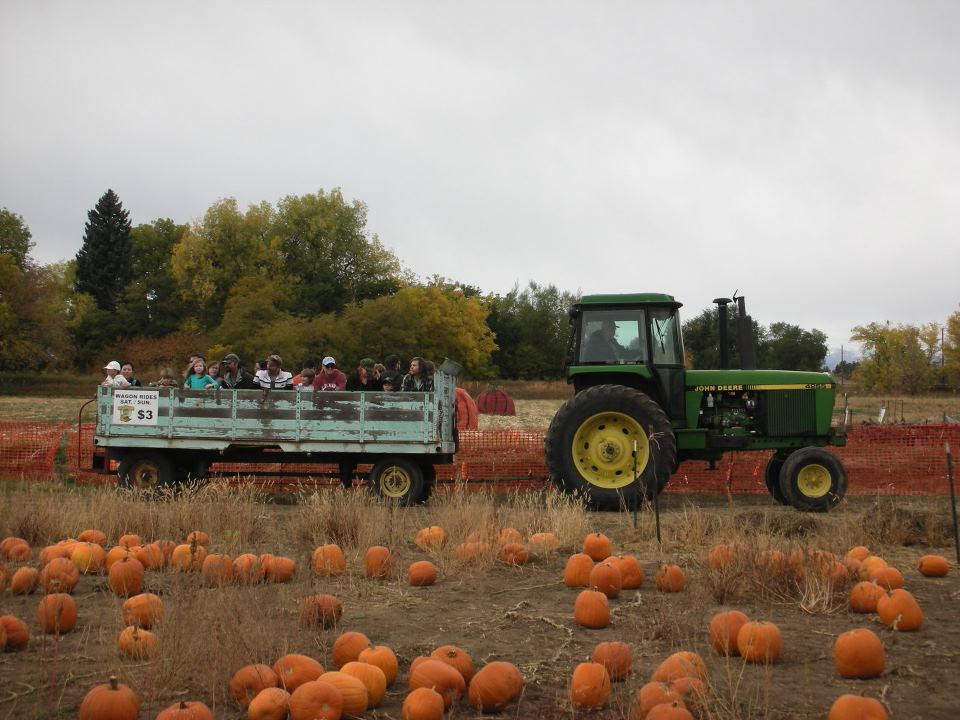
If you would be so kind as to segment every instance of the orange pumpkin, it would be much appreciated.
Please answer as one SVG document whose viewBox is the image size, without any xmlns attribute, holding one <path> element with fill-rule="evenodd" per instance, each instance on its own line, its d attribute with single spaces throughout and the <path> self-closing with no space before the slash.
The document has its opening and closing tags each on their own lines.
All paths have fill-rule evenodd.
<svg viewBox="0 0 960 720">
<path fill-rule="evenodd" d="M 437 659 L 424 657 L 417 657 L 411 665 L 409 673 L 409 686 L 411 690 L 423 687 L 433 688 L 443 697 L 445 708 L 449 708 L 466 691 L 466 684 L 462 675 L 451 666 Z"/>
<path fill-rule="evenodd" d="M 346 562 L 345 557 L 340 547 L 336 544 L 326 544 L 318 547 L 313 551 L 312 562 L 314 572 L 322 576 L 335 576 L 343 574 L 346 569 Z"/>
<path fill-rule="evenodd" d="M 488 664 L 475 674 L 470 681 L 468 691 L 468 699 L 471 706 L 482 712 L 498 712 L 502 710 L 520 694 L 523 686 L 523 678 L 518 668 L 509 662 L 495 661 Z"/>
<path fill-rule="evenodd" d="M 79 580 L 79 572 L 75 564 L 67 558 L 54 558 L 40 571 L 40 583 L 44 591 L 48 593 L 55 592 L 71 592 L 76 586 Z"/>
<path fill-rule="evenodd" d="M 131 552 L 128 548 L 118 545 L 110 549 L 105 556 L 104 565 L 105 569 L 108 570 L 117 562 L 125 557 L 130 556 Z"/>
<path fill-rule="evenodd" d="M 73 545 L 68 545 L 58 544 L 45 547 L 39 552 L 38 559 L 41 567 L 46 565 L 54 558 L 68 558 L 69 560 Z"/>
<path fill-rule="evenodd" d="M 18 569 L 13 575 L 11 582 L 11 592 L 16 595 L 24 595 L 34 593 L 40 582 L 40 573 L 36 568 L 25 566 Z"/>
<path fill-rule="evenodd" d="M 849 694 L 844 694 L 837 698 L 832 705 L 828 714 L 828 720 L 888 720 L 888 716 L 882 704 L 875 699 Z"/>
<path fill-rule="evenodd" d="M 156 636 L 151 632 L 132 625 L 125 628 L 118 637 L 118 647 L 121 652 L 132 658 L 142 660 L 149 659 L 155 653 L 158 642 Z"/>
<path fill-rule="evenodd" d="M 512 544 L 523 544 L 523 536 L 516 528 L 508 527 L 500 530 L 498 537 L 499 542 L 501 545 Z"/>
<path fill-rule="evenodd" d="M 630 706 L 629 715 L 630 720 L 644 720 L 655 706 L 677 702 L 681 708 L 684 706 L 680 693 L 669 683 L 653 681 L 642 686 L 634 696 Z"/>
<path fill-rule="evenodd" d="M 187 544 L 196 543 L 197 545 L 204 546 L 210 543 L 210 538 L 207 533 L 199 530 L 194 530 L 186 535 L 185 541 Z"/>
<path fill-rule="evenodd" d="M 391 648 L 383 645 L 373 646 L 362 650 L 357 661 L 374 665 L 378 667 L 384 672 L 386 683 L 388 687 L 395 681 L 399 671 L 398 662 L 395 654 Z"/>
<path fill-rule="evenodd" d="M 851 588 L 848 600 L 848 606 L 851 611 L 859 613 L 871 613 L 876 612 L 878 602 L 881 598 L 886 596 L 886 591 L 874 582 L 863 581 L 858 583 Z"/>
<path fill-rule="evenodd" d="M 595 590 L 602 592 L 609 598 L 615 598 L 619 595 L 622 585 L 622 577 L 618 568 L 612 563 L 603 561 L 597 564 L 592 568 L 588 580 L 588 587 Z"/>
<path fill-rule="evenodd" d="M 681 677 L 671 682 L 670 685 L 676 692 L 680 694 L 684 707 L 690 706 L 703 705 L 709 693 L 707 685 L 703 681 L 698 678 L 690 677 Z"/>
<path fill-rule="evenodd" d="M 858 571 L 861 580 L 868 580 L 872 571 L 878 568 L 887 567 L 886 561 L 879 557 L 871 555 L 861 561 L 860 567 Z"/>
<path fill-rule="evenodd" d="M 594 649 L 591 658 L 592 662 L 601 664 L 605 667 L 612 681 L 624 680 L 632 671 L 632 652 L 629 646 L 619 641 L 600 642 Z"/>
<path fill-rule="evenodd" d="M 750 621 L 746 614 L 736 610 L 714 614 L 709 624 L 708 631 L 710 643 L 717 653 L 724 656 L 733 655 L 739 655 L 737 644 L 737 637 L 741 627 Z"/>
<path fill-rule="evenodd" d="M 414 541 L 419 549 L 426 551 L 432 548 L 439 548 L 446 545 L 448 538 L 444 529 L 439 526 L 431 526 L 423 528 L 417 532 Z"/>
<path fill-rule="evenodd" d="M 134 692 L 128 687 L 118 682 L 116 677 L 112 676 L 107 684 L 96 686 L 86 694 L 79 708 L 78 720 L 102 720 L 106 718 L 113 720 L 135 720 L 139 717 L 140 703 Z"/>
<path fill-rule="evenodd" d="M 445 709 L 444 698 L 432 688 L 420 687 L 410 692 L 404 700 L 401 710 L 401 720 L 442 720 Z"/>
<path fill-rule="evenodd" d="M 182 571 L 199 571 L 206 556 L 207 552 L 203 546 L 197 543 L 190 543 L 177 545 L 172 552 L 170 560 L 170 565 L 175 568 Z"/>
<path fill-rule="evenodd" d="M 949 568 L 949 563 L 945 557 L 937 555 L 925 555 L 920 558 L 918 564 L 918 569 L 921 574 L 928 577 L 942 577 L 947 575 Z"/>
<path fill-rule="evenodd" d="M 88 542 L 95 543 L 103 547 L 105 547 L 107 540 L 107 536 L 101 531 L 93 529 L 87 529 L 78 534 L 77 540 L 81 542 Z"/>
<path fill-rule="evenodd" d="M 65 593 L 52 593 L 43 597 L 38 604 L 37 613 L 38 621 L 42 630 L 49 634 L 59 634 L 69 632 L 75 627 L 77 619 L 77 609 L 76 604 L 72 597 Z"/>
<path fill-rule="evenodd" d="M 571 588 L 576 587 L 588 587 L 590 575 L 594 565 L 594 561 L 587 555 L 583 553 L 575 553 L 569 557 L 565 567 L 563 577 L 564 585 Z"/>
<path fill-rule="evenodd" d="M 591 710 L 600 708 L 606 705 L 609 700 L 611 685 L 610 678 L 606 669 L 601 663 L 579 663 L 574 671 L 569 684 L 569 698 L 572 705 L 579 710 Z"/>
<path fill-rule="evenodd" d="M 142 544 L 139 536 L 135 534 L 123 534 L 118 541 L 118 545 L 127 548 L 138 546 Z"/>
<path fill-rule="evenodd" d="M 365 712 L 368 706 L 368 689 L 359 678 L 341 671 L 325 672 L 321 680 L 335 687 L 340 691 L 343 701 L 342 714 L 349 716 L 358 716 Z"/>
<path fill-rule="evenodd" d="M 591 533 L 584 538 L 582 552 L 587 555 L 594 561 L 601 561 L 612 554 L 612 544 L 609 538 L 603 533 Z"/>
<path fill-rule="evenodd" d="M 10 615 L 0 616 L 0 624 L 6 637 L 5 650 L 17 650 L 26 647 L 29 642 L 30 635 L 29 630 L 24 622 L 18 618 Z"/>
<path fill-rule="evenodd" d="M 261 581 L 264 577 L 263 570 L 258 556 L 251 553 L 243 553 L 233 560 L 233 578 L 238 584 L 245 585 L 251 585 Z"/>
<path fill-rule="evenodd" d="M 279 679 L 274 671 L 269 667 L 263 664 L 252 664 L 243 667 L 234 674 L 229 683 L 229 692 L 240 708 L 246 709 L 259 692 L 268 687 L 276 687 L 279 683 Z"/>
<path fill-rule="evenodd" d="M 335 596 L 327 594 L 318 594 L 308 597 L 300 602 L 299 613 L 301 623 L 310 627 L 327 627 L 335 625 L 341 618 L 343 610 L 341 602 Z"/>
<path fill-rule="evenodd" d="M 755 564 L 758 571 L 762 574 L 772 578 L 781 576 L 786 570 L 787 566 L 787 561 L 786 557 L 782 551 L 774 549 L 769 549 L 757 553 L 755 560 Z"/>
<path fill-rule="evenodd" d="M 126 600 L 122 605 L 121 614 L 123 622 L 128 625 L 135 625 L 148 629 L 161 620 L 164 614 L 164 607 L 161 598 L 151 593 L 142 593 Z"/>
<path fill-rule="evenodd" d="M 289 697 L 289 712 L 291 720 L 339 720 L 342 714 L 344 701 L 340 690 L 334 685 L 320 679 L 305 683 L 297 688 Z"/>
<path fill-rule="evenodd" d="M 70 555 L 71 560 L 82 574 L 95 574 L 100 571 L 104 564 L 106 554 L 103 548 L 98 544 L 90 542 L 79 542 L 74 545 Z"/>
<path fill-rule="evenodd" d="M 528 544 L 530 551 L 537 555 L 542 555 L 554 552 L 558 549 L 560 544 L 559 539 L 554 532 L 539 532 L 531 535 Z"/>
<path fill-rule="evenodd" d="M 349 662 L 356 661 L 363 650 L 371 646 L 370 641 L 367 636 L 362 633 L 355 631 L 349 631 L 342 634 L 335 640 L 331 650 L 331 656 L 335 665 L 339 668 Z"/>
<path fill-rule="evenodd" d="M 324 672 L 323 666 L 314 659 L 302 654 L 288 654 L 279 658 L 274 664 L 272 668 L 279 681 L 278 686 L 284 688 L 290 693 L 303 684 L 318 679 Z"/>
<path fill-rule="evenodd" d="M 651 678 L 651 682 L 661 682 L 670 683 L 682 677 L 693 677 L 706 682 L 707 676 L 706 666 L 700 655 L 691 651 L 679 651 L 667 657 L 655 670 Z"/>
<path fill-rule="evenodd" d="M 693 720 L 693 715 L 678 701 L 673 701 L 675 702 L 656 705 L 650 711 L 647 716 L 647 720 Z"/>
<path fill-rule="evenodd" d="M 158 570 L 163 568 L 166 563 L 166 557 L 161 546 L 157 543 L 151 543 L 140 547 L 135 552 L 135 557 L 139 560 L 146 570 Z"/>
<path fill-rule="evenodd" d="M 606 595 L 598 591 L 584 590 L 577 597 L 574 608 L 574 616 L 577 623 L 584 627 L 592 629 L 601 629 L 609 625 L 610 619 L 609 603 Z"/>
<path fill-rule="evenodd" d="M 877 612 L 882 622 L 898 631 L 912 631 L 917 630 L 922 626 L 924 619 L 923 612 L 913 595 L 904 589 L 895 589 L 888 595 L 880 598 L 877 603 Z"/>
<path fill-rule="evenodd" d="M 353 676 L 362 682 L 367 692 L 367 707 L 375 707 L 379 705 L 386 693 L 386 677 L 382 670 L 374 665 L 357 661 L 353 661 L 345 664 L 341 669 L 342 673 Z"/>
<path fill-rule="evenodd" d="M 708 556 L 708 563 L 711 568 L 718 571 L 722 571 L 730 569 L 734 564 L 739 563 L 746 551 L 742 544 L 729 543 L 727 544 L 719 544 L 710 549 Z"/>
<path fill-rule="evenodd" d="M 884 589 L 891 590 L 904 587 L 904 578 L 898 569 L 888 566 L 886 567 L 874 568 L 870 573 L 869 580 L 875 582 Z"/>
<path fill-rule="evenodd" d="M 385 578 L 390 574 L 392 565 L 392 556 L 390 550 L 383 546 L 373 546 L 366 551 L 364 560 L 366 576 L 372 578 Z"/>
<path fill-rule="evenodd" d="M 475 672 L 475 666 L 473 661 L 469 654 L 464 650 L 454 645 L 443 645 L 431 652 L 430 657 L 437 659 L 449 665 L 459 672 L 463 677 L 465 682 L 469 683 Z"/>
<path fill-rule="evenodd" d="M 870 630 L 865 628 L 860 628 L 845 632 L 839 635 L 834 645 L 834 660 L 838 673 L 845 678 L 858 678 L 865 679 L 879 676 L 883 672 L 885 665 L 885 654 L 883 645 L 878 636 Z"/>
<path fill-rule="evenodd" d="M 773 663 L 778 659 L 781 650 L 782 640 L 779 628 L 773 623 L 765 621 L 751 621 L 744 624 L 740 629 L 737 636 L 737 646 L 740 654 L 747 662 L 756 663 Z"/>
<path fill-rule="evenodd" d="M 197 701 L 181 701 L 170 706 L 161 712 L 156 716 L 155 720 L 215 720 L 212 711 L 204 703 Z"/>
<path fill-rule="evenodd" d="M 682 569 L 677 564 L 665 564 L 658 569 L 655 578 L 655 584 L 658 590 L 662 592 L 677 592 L 682 591 L 685 585 L 685 576 Z"/>
<path fill-rule="evenodd" d="M 505 564 L 511 566 L 521 566 L 526 564 L 529 559 L 529 554 L 526 548 L 522 544 L 516 543 L 508 543 L 501 546 L 498 556 L 500 561 Z"/>
<path fill-rule="evenodd" d="M 412 563 L 408 569 L 408 579 L 411 586 L 419 587 L 433 585 L 437 578 L 437 570 L 433 563 L 429 561 L 424 560 Z"/>
<path fill-rule="evenodd" d="M 461 563 L 468 564 L 478 563 L 489 555 L 491 548 L 489 543 L 485 541 L 470 541 L 457 545 L 454 549 L 453 556 L 455 560 Z"/>
<path fill-rule="evenodd" d="M 282 556 L 274 556 L 270 555 L 266 561 L 261 560 L 261 564 L 264 572 L 265 579 L 275 583 L 283 583 L 290 582 L 296 574 L 296 562 L 290 558 Z"/>
<path fill-rule="evenodd" d="M 620 572 L 621 576 L 621 589 L 636 589 L 642 586 L 645 578 L 644 572 L 637 558 L 631 555 L 609 556 L 604 562 L 610 562 L 614 564 Z"/>
<path fill-rule="evenodd" d="M 855 546 L 846 553 L 846 557 L 854 558 L 862 563 L 866 558 L 870 556 L 870 550 L 864 546 Z"/>
<path fill-rule="evenodd" d="M 110 566 L 108 574 L 108 582 L 113 592 L 120 597 L 127 597 L 141 593 L 145 573 L 143 565 L 132 556 L 128 556 Z"/>
<path fill-rule="evenodd" d="M 201 578 L 204 585 L 208 587 L 221 587 L 230 584 L 233 578 L 233 561 L 228 555 L 215 553 L 207 555 L 203 562 L 201 570 Z"/>
<path fill-rule="evenodd" d="M 247 709 L 247 720 L 286 720 L 289 712 L 290 693 L 282 688 L 276 687 L 272 688 L 265 688 L 254 697 Z"/>
</svg>

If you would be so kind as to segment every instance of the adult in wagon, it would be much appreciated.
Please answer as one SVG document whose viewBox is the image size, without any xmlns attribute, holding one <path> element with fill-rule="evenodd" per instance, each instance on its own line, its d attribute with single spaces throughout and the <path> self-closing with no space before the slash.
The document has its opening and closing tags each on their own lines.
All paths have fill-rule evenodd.
<svg viewBox="0 0 960 720">
<path fill-rule="evenodd" d="M 239 356 L 231 352 L 221 360 L 221 376 L 219 379 L 219 383 L 222 388 L 229 389 L 255 389 L 257 386 L 252 375 L 242 366 Z"/>
<path fill-rule="evenodd" d="M 266 369 L 258 371 L 254 377 L 255 384 L 262 389 L 291 389 L 293 386 L 293 377 L 291 373 L 282 369 L 282 360 L 279 355 L 273 354 L 266 359 Z"/>
<path fill-rule="evenodd" d="M 347 379 L 345 389 L 349 391 L 379 391 L 381 388 L 380 384 L 374 375 L 374 361 L 370 358 L 363 358 L 359 363 L 357 368 L 353 374 Z"/>
<path fill-rule="evenodd" d="M 401 391 L 412 392 L 429 392 L 434 390 L 433 379 L 429 372 L 427 363 L 423 357 L 416 356 L 411 359 L 408 373 L 404 377 L 401 386 Z"/>
<path fill-rule="evenodd" d="M 206 365 L 203 359 L 198 358 L 193 364 L 191 373 L 186 378 L 183 385 L 184 389 L 199 389 L 203 390 L 208 389 L 212 389 L 217 387 L 217 381 L 212 378 L 206 371 Z"/>
<path fill-rule="evenodd" d="M 128 388 L 130 385 L 129 381 L 121 374 L 121 364 L 117 361 L 111 361 L 102 369 L 106 372 L 106 376 L 101 384 L 104 386 L 119 388 Z"/>
<path fill-rule="evenodd" d="M 314 382 L 314 389 L 320 391 L 343 391 L 346 387 L 346 377 L 344 373 L 337 368 L 335 359 L 330 356 L 325 356 L 322 361 L 323 368 L 317 375 Z"/>
<path fill-rule="evenodd" d="M 129 383 L 130 387 L 141 387 L 141 383 L 134 375 L 134 369 L 133 364 L 129 361 L 125 361 L 121 367 L 121 374 L 126 378 Z"/>
</svg>

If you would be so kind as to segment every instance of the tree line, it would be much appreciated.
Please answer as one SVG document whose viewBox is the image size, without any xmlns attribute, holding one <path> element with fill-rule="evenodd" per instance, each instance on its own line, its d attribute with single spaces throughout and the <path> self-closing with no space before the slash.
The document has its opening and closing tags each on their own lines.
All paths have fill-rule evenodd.
<svg viewBox="0 0 960 720">
<path fill-rule="evenodd" d="M 241 207 L 231 198 L 216 201 L 198 221 L 182 224 L 166 218 L 134 226 L 118 195 L 109 189 L 89 212 L 80 249 L 73 260 L 41 266 L 32 259 L 33 238 L 24 218 L 5 208 L 0 211 L 0 370 L 24 372 L 51 368 L 90 371 L 112 359 L 129 360 L 144 371 L 180 361 L 193 351 L 205 351 L 210 358 L 234 351 L 249 361 L 277 352 L 291 369 L 303 359 L 333 354 L 344 367 L 365 357 L 390 355 L 457 358 L 472 378 L 553 379 L 562 377 L 568 338 L 568 308 L 576 298 L 572 293 L 532 282 L 499 295 L 440 276 L 419 280 L 367 228 L 367 206 L 335 189 Z M 853 373 L 866 385 L 881 391 L 921 387 L 935 380 L 933 337 L 939 327 L 911 328 L 870 325 L 854 328 L 853 339 L 863 343 L 866 355 Z M 827 350 L 825 333 L 776 321 L 767 327 L 754 323 L 759 367 L 821 371 Z M 689 367 L 719 367 L 716 307 L 685 321 L 683 329 Z M 960 361 L 960 313 L 948 322 L 947 360 Z M 739 361 L 734 332 L 730 333 L 731 367 Z"/>
</svg>

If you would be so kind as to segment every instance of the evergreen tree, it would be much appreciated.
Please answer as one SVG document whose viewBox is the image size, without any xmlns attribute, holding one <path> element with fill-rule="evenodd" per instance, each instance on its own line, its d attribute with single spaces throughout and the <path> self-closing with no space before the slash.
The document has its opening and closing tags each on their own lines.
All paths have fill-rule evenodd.
<svg viewBox="0 0 960 720">
<path fill-rule="evenodd" d="M 97 308 L 110 312 L 115 310 L 131 277 L 133 243 L 129 215 L 112 189 L 108 189 L 89 213 L 85 229 L 83 244 L 76 256 L 76 291 L 88 294 L 94 298 Z"/>
</svg>

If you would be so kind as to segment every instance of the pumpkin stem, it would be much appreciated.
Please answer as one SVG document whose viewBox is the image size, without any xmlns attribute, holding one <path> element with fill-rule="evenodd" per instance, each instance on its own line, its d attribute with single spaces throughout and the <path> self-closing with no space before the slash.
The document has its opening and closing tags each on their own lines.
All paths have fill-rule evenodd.
<svg viewBox="0 0 960 720">
<path fill-rule="evenodd" d="M 109 681 L 111 689 L 115 691 L 119 689 L 118 677 L 114 676 L 110 676 Z"/>
</svg>

